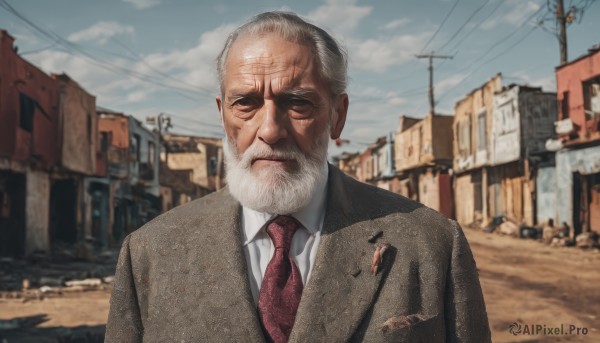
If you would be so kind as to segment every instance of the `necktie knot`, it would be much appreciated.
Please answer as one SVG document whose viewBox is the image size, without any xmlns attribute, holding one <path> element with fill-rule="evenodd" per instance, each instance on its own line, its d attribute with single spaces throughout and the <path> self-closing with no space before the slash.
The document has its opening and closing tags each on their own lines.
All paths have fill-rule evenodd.
<svg viewBox="0 0 600 343">
<path fill-rule="evenodd" d="M 275 218 L 267 227 L 266 231 L 273 243 L 276 249 L 281 248 L 289 250 L 291 246 L 292 239 L 296 231 L 300 225 L 296 219 L 290 216 L 280 215 Z"/>
</svg>

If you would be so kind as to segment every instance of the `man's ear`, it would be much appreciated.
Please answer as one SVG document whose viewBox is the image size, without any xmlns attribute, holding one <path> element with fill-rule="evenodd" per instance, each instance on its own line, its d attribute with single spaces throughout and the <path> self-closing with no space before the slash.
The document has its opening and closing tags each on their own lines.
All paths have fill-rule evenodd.
<svg viewBox="0 0 600 343">
<path fill-rule="evenodd" d="M 221 107 L 222 103 L 221 102 L 221 98 L 218 96 L 217 95 L 215 99 L 216 101 L 217 107 L 219 112 L 221 113 Z"/>
<path fill-rule="evenodd" d="M 333 116 L 331 124 L 331 139 L 336 139 L 340 137 L 345 124 L 346 118 L 347 113 L 349 105 L 349 99 L 347 93 L 339 94 L 334 101 L 334 113 L 332 113 Z"/>
<path fill-rule="evenodd" d="M 221 119 L 222 123 L 224 123 L 223 113 L 222 109 L 222 105 L 221 98 L 218 96 L 217 95 L 215 99 L 216 101 L 217 106 Z"/>
</svg>

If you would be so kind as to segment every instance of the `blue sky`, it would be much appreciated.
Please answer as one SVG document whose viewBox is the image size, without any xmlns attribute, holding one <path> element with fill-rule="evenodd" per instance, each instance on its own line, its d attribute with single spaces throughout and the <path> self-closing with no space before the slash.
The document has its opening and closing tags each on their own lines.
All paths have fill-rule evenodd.
<svg viewBox="0 0 600 343">
<path fill-rule="evenodd" d="M 544 0 L 458 0 L 381 1 L 342 0 L 268 1 L 116 0 L 101 1 L 79 0 L 30 1 L 0 0 L 0 26 L 14 36 L 20 53 L 48 73 L 66 72 L 97 98 L 98 105 L 125 112 L 141 119 L 164 112 L 172 115 L 173 132 L 212 136 L 223 135 L 214 100 L 217 91 L 214 69 L 214 60 L 229 32 L 252 15 L 267 10 L 291 10 L 328 30 L 348 48 L 350 56 L 349 115 L 342 137 L 351 141 L 348 146 L 330 149 L 330 154 L 361 150 L 381 136 L 395 130 L 401 114 L 422 118 L 428 111 L 427 86 L 428 78 L 426 61 L 415 59 L 414 54 L 431 52 L 454 56 L 453 60 L 435 61 L 436 112 L 452 115 L 455 102 L 498 72 L 503 74 L 505 84 L 518 83 L 539 86 L 548 91 L 555 91 L 554 68 L 559 62 L 558 42 L 551 32 L 555 27 Z M 568 27 L 569 59 L 585 54 L 589 47 L 600 42 L 600 6 L 589 0 L 565 0 L 566 6 L 592 4 Z M 36 25 L 37 29 L 26 24 L 22 18 Z"/>
</svg>

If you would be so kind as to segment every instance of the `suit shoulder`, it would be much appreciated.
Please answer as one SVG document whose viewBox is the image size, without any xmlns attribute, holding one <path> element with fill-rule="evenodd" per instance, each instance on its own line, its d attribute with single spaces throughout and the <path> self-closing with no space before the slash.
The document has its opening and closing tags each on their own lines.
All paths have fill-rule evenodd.
<svg viewBox="0 0 600 343">
<path fill-rule="evenodd" d="M 367 207 L 371 213 L 371 217 L 384 219 L 387 221 L 400 221 L 404 223 L 403 227 L 408 226 L 422 234 L 431 234 L 444 236 L 450 239 L 453 232 L 457 224 L 452 220 L 446 217 L 440 213 L 418 202 L 396 193 L 368 184 L 353 179 L 349 177 L 347 181 L 351 185 L 348 189 L 348 195 L 357 200 L 354 206 Z"/>
<path fill-rule="evenodd" d="M 230 195 L 226 190 L 221 190 L 176 207 L 158 216 L 145 224 L 130 234 L 132 243 L 139 241 L 149 242 L 150 241 L 159 241 L 168 236 L 172 238 L 174 234 L 185 234 L 185 231 L 196 228 L 205 218 L 209 218 L 213 216 L 218 212 L 220 207 L 232 202 Z"/>
</svg>

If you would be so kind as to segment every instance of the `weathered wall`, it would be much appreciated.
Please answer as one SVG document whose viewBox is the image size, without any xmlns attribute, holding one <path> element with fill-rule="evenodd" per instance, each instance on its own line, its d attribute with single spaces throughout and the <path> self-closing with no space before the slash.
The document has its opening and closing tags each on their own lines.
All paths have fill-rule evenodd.
<svg viewBox="0 0 600 343">
<path fill-rule="evenodd" d="M 438 177 L 433 173 L 431 169 L 430 169 L 420 174 L 418 180 L 419 197 L 419 201 L 426 206 L 431 208 L 439 212 L 439 203 L 440 205 L 439 196 Z"/>
<path fill-rule="evenodd" d="M 492 127 L 492 116 L 494 104 L 494 94 L 502 89 L 502 80 L 499 73 L 479 88 L 474 90 L 456 104 L 455 109 L 455 114 L 453 126 L 454 136 L 453 147 L 453 168 L 455 172 L 459 173 L 487 165 L 489 157 L 488 147 L 490 142 L 489 138 Z"/>
<path fill-rule="evenodd" d="M 26 254 L 29 254 L 37 250 L 48 251 L 50 247 L 48 226 L 49 222 L 50 181 L 48 174 L 42 171 L 28 169 L 26 173 Z"/>
<path fill-rule="evenodd" d="M 431 136 L 434 160 L 437 161 L 451 164 L 453 159 L 453 126 L 454 116 L 447 116 L 437 115 L 432 118 L 432 132 Z"/>
<path fill-rule="evenodd" d="M 537 223 L 543 223 L 551 219 L 555 220 L 556 199 L 555 188 L 555 179 L 556 175 L 554 166 L 550 166 L 539 168 L 537 171 L 536 184 L 537 216 Z"/>
<path fill-rule="evenodd" d="M 578 172 L 583 175 L 588 175 L 600 172 L 600 146 L 587 147 L 589 148 L 566 150 L 568 149 L 561 150 L 556 153 L 556 217 L 558 224 L 565 222 L 571 227 L 573 227 L 573 173 Z"/>
<path fill-rule="evenodd" d="M 472 181 L 472 177 L 470 173 L 466 173 L 456 177 L 454 182 L 455 196 L 456 220 L 463 225 L 467 225 L 474 222 L 474 210 L 475 206 L 473 194 L 474 194 L 474 187 Z"/>
<path fill-rule="evenodd" d="M 377 150 L 377 155 L 376 159 L 377 163 L 376 177 L 392 177 L 395 173 L 393 154 L 393 150 L 394 143 L 393 138 L 393 134 L 389 134 L 387 138 L 385 144 Z"/>
<path fill-rule="evenodd" d="M 492 113 L 492 127 L 490 141 L 491 141 L 490 152 L 490 165 L 496 165 L 519 160 L 521 156 L 520 121 L 519 94 L 519 87 L 513 87 L 503 92 L 495 95 L 494 100 L 494 109 Z"/>
<path fill-rule="evenodd" d="M 580 137 L 584 137 L 587 133 L 586 124 L 586 116 L 584 110 L 585 103 L 582 82 L 591 78 L 600 76 L 600 49 L 586 56 L 560 67 L 556 70 L 557 92 L 557 98 L 560 104 L 565 104 L 568 109 L 568 116 L 573 122 Z M 559 106 L 559 119 L 565 119 L 568 117 L 563 112 L 561 106 Z M 596 137 L 600 137 L 600 133 L 596 132 Z"/>
<path fill-rule="evenodd" d="M 521 156 L 525 157 L 532 154 L 546 151 L 545 144 L 547 140 L 554 137 L 554 123 L 557 117 L 556 93 L 546 93 L 533 90 L 526 91 L 522 90 L 519 97 L 519 102 L 521 125 Z"/>
<path fill-rule="evenodd" d="M 146 192 L 158 197 L 160 195 L 158 175 L 160 152 L 157 134 L 143 127 L 141 123 L 131 116 L 129 116 L 129 125 L 130 149 L 129 178 L 132 185 L 139 183 L 143 183 L 146 188 Z M 139 147 L 133 146 L 135 137 L 139 137 Z M 136 149 L 139 149 L 139 159 L 136 155 Z"/>
<path fill-rule="evenodd" d="M 106 154 L 106 161 L 101 160 L 97 160 L 98 165 L 106 163 L 106 171 L 111 177 L 124 178 L 128 176 L 129 160 L 129 133 L 128 118 L 124 116 L 110 115 L 101 115 L 98 121 L 98 130 L 100 134 L 105 134 L 108 138 L 108 148 Z"/>
<path fill-rule="evenodd" d="M 58 86 L 48 75 L 16 54 L 13 48 L 13 38 L 1 29 L 0 34 L 0 100 L 0 123 L 0 156 L 7 157 L 13 160 L 25 162 L 34 156 L 37 164 L 43 167 L 52 167 L 56 161 L 56 157 L 58 110 Z"/>
<path fill-rule="evenodd" d="M 70 79 L 66 74 L 61 75 L 53 75 L 53 78 L 60 84 L 60 102 L 59 119 L 60 125 L 59 129 L 60 135 L 60 159 L 63 166 L 72 171 L 88 175 L 93 175 L 96 168 L 97 125 L 96 104 L 95 97 L 89 94 L 74 81 Z"/>
<path fill-rule="evenodd" d="M 534 208 L 533 192 L 535 188 L 532 180 L 528 180 L 523 174 L 522 165 L 520 162 L 516 161 L 494 167 L 488 170 L 489 178 L 489 184 L 488 186 L 490 217 L 505 216 L 516 222 L 528 225 L 533 225 L 535 217 Z"/>
<path fill-rule="evenodd" d="M 174 170 L 192 170 L 191 182 L 208 188 L 206 154 L 201 152 L 191 152 L 189 153 L 170 153 L 168 156 L 168 168 Z"/>
<path fill-rule="evenodd" d="M 437 162 L 452 161 L 452 125 L 453 117 L 437 115 L 435 116 L 428 115 L 420 121 L 412 125 L 407 129 L 396 134 L 395 155 L 396 170 L 401 171 L 405 171 Z"/>
</svg>

